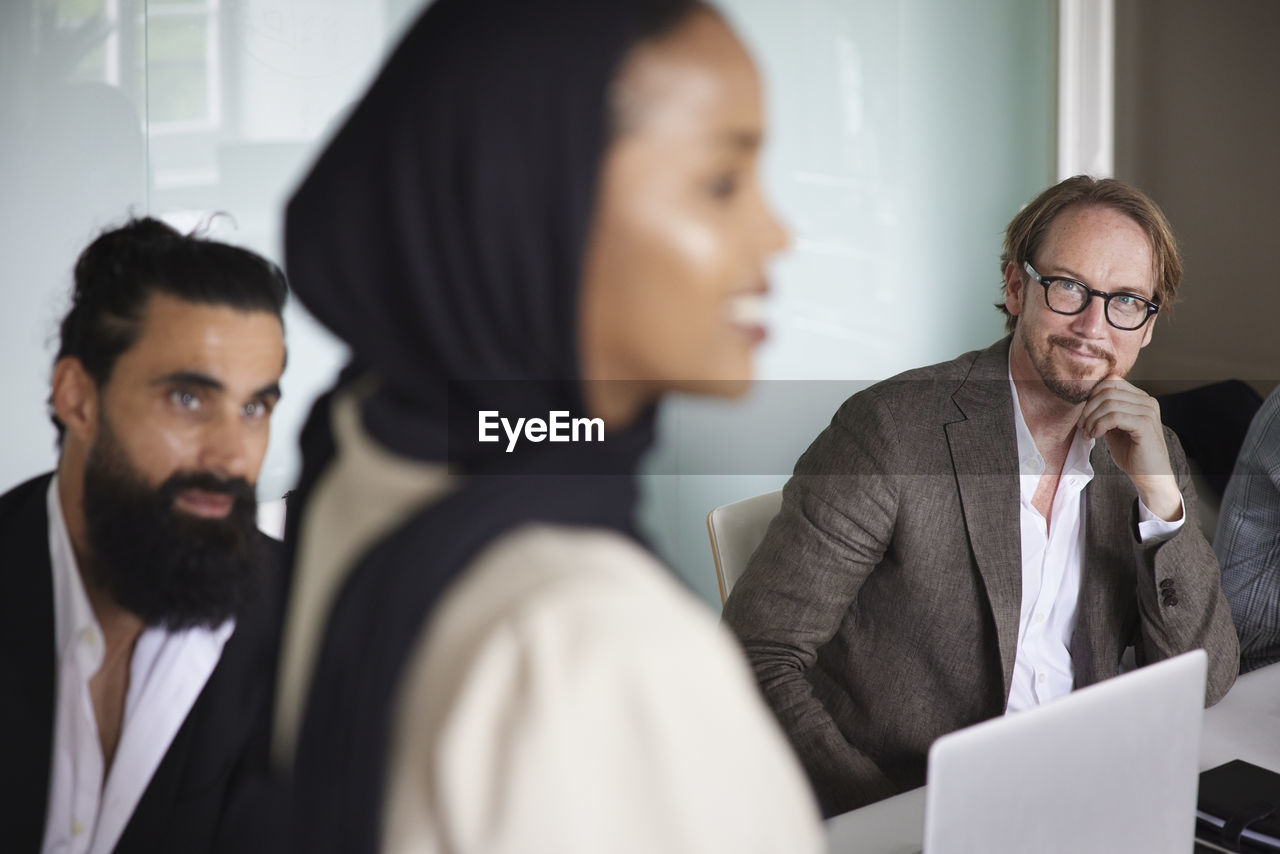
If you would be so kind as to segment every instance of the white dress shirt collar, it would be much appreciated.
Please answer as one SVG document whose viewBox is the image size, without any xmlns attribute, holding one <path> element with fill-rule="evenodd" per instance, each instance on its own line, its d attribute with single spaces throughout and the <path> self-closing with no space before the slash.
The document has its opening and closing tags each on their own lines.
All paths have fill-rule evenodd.
<svg viewBox="0 0 1280 854">
<path fill-rule="evenodd" d="M 1009 379 L 1013 404 L 1020 473 L 1024 478 L 1028 476 L 1038 479 L 1044 472 L 1046 463 L 1035 442 L 1021 410 L 1017 385 L 1012 376 L 1010 368 Z M 1063 476 L 1084 476 L 1091 478 L 1094 472 L 1090 458 L 1096 439 L 1088 438 L 1077 428 L 1062 471 Z M 1023 485 L 1024 490 L 1027 485 L 1025 479 Z M 1031 490 L 1034 494 L 1034 483 Z"/>
</svg>

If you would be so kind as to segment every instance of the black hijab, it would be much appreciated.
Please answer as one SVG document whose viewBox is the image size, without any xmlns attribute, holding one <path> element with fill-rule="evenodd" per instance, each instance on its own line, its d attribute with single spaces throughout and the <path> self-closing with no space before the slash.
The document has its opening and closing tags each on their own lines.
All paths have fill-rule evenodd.
<svg viewBox="0 0 1280 854">
<path fill-rule="evenodd" d="M 627 50 L 672 26 L 696 4 L 688 0 L 437 0 L 412 28 L 288 205 L 286 228 L 287 265 L 292 287 L 309 310 L 352 349 L 356 363 L 378 375 L 383 385 L 366 407 L 365 422 L 379 440 L 397 452 L 462 465 L 473 463 L 465 449 L 449 446 L 447 409 L 494 409 L 520 387 L 523 404 L 583 413 L 577 345 L 578 291 L 603 154 L 610 134 L 610 87 Z"/>
<path fill-rule="evenodd" d="M 423 511 L 372 548 L 351 571 L 326 624 L 296 749 L 293 844 L 298 851 L 377 850 L 391 710 L 403 665 L 441 593 L 482 547 L 509 529 L 533 521 L 611 528 L 633 536 L 634 468 L 652 438 L 653 412 L 596 445 L 527 444 L 515 455 L 474 441 L 477 412 L 487 408 L 522 415 L 562 410 L 584 415 L 578 347 L 579 286 L 603 158 L 610 136 L 611 85 L 629 49 L 678 25 L 698 4 L 692 0 L 438 0 L 419 18 L 288 205 L 285 256 L 292 289 L 312 313 L 351 347 L 352 361 L 343 378 L 373 377 L 377 390 L 362 404 L 364 426 L 377 441 L 403 456 L 446 463 L 466 475 L 461 489 Z M 303 435 L 303 476 L 290 514 L 288 538 L 294 542 L 312 487 L 334 455 L 327 396 L 317 403 Z"/>
</svg>

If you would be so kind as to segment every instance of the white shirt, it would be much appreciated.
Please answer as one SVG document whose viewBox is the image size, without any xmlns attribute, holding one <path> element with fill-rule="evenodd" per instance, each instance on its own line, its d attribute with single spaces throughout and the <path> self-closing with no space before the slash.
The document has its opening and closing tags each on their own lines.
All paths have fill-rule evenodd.
<svg viewBox="0 0 1280 854">
<path fill-rule="evenodd" d="M 134 647 L 119 741 L 111 769 L 104 782 L 104 761 L 88 684 L 104 662 L 103 635 L 85 592 L 61 509 L 56 475 L 47 492 L 48 532 L 53 585 L 57 680 L 57 693 L 43 854 L 110 854 L 165 753 L 217 663 L 223 646 L 235 627 L 231 619 L 215 629 L 194 628 L 172 633 L 160 628 L 144 628 Z"/>
<path fill-rule="evenodd" d="M 1031 502 L 1047 464 L 1035 444 L 1020 407 L 1017 389 L 1010 373 L 1020 472 L 1020 523 L 1022 566 L 1022 590 L 1018 640 L 1007 713 L 1029 708 L 1070 693 L 1075 681 L 1069 646 L 1075 626 L 1085 543 L 1087 502 L 1085 488 L 1095 475 L 1089 458 L 1095 442 L 1077 429 L 1065 460 L 1052 505 L 1049 525 Z M 1168 522 L 1156 516 L 1138 499 L 1139 535 L 1143 544 L 1173 537 L 1185 520 L 1185 511 L 1176 522 Z"/>
</svg>

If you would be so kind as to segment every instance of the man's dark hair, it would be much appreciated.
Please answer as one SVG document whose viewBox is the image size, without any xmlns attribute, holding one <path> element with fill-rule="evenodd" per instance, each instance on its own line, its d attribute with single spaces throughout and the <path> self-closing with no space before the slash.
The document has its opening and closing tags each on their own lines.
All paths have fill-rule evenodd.
<svg viewBox="0 0 1280 854">
<path fill-rule="evenodd" d="M 162 293 L 194 303 L 229 307 L 244 311 L 267 311 L 281 319 L 287 292 L 285 277 L 277 265 L 249 250 L 178 231 L 159 220 L 147 217 L 132 219 L 120 227 L 100 234 L 80 255 L 75 265 L 72 304 L 60 327 L 60 343 L 55 363 L 65 357 L 77 357 L 99 388 L 109 380 L 116 360 L 136 342 L 144 312 L 152 294 Z M 61 438 L 63 426 L 52 416 Z"/>
</svg>

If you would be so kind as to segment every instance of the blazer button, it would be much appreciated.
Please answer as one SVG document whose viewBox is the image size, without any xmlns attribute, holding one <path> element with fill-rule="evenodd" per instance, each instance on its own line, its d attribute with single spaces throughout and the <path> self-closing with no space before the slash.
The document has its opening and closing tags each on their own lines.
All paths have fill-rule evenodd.
<svg viewBox="0 0 1280 854">
<path fill-rule="evenodd" d="M 1163 600 L 1163 604 L 1167 606 L 1172 607 L 1177 605 L 1179 601 L 1178 597 L 1176 595 L 1167 597 Z"/>
<path fill-rule="evenodd" d="M 1174 580 L 1170 578 L 1166 578 L 1160 582 L 1159 587 L 1162 589 L 1166 589 L 1174 587 Z"/>
</svg>

